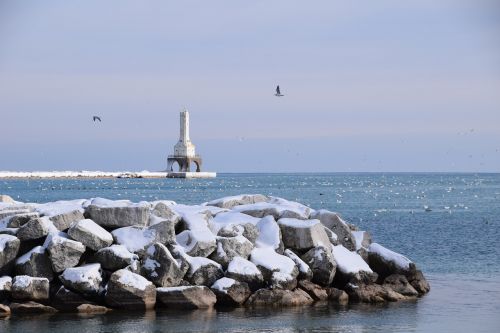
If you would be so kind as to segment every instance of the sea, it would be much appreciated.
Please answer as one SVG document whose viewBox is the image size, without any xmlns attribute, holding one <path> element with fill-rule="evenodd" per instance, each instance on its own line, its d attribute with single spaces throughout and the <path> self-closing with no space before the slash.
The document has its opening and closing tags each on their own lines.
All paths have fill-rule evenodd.
<svg viewBox="0 0 500 333">
<path fill-rule="evenodd" d="M 328 209 L 339 213 L 349 222 L 371 233 L 373 240 L 412 259 L 424 273 L 431 285 L 431 292 L 418 300 L 378 305 L 350 304 L 346 306 L 323 304 L 297 308 L 221 309 L 188 311 L 166 310 L 143 312 L 114 311 L 104 315 L 59 314 L 47 316 L 14 316 L 0 320 L 0 332 L 73 332 L 257 332 L 500 332 L 500 173 L 299 173 L 247 174 L 220 174 L 214 179 L 29 179 L 0 179 L 0 194 L 8 194 L 16 200 L 26 202 L 43 202 L 71 199 L 99 197 L 137 201 L 167 199 L 186 204 L 197 204 L 225 196 L 247 193 L 259 193 L 281 197 L 303 203 L 314 209 Z"/>
</svg>

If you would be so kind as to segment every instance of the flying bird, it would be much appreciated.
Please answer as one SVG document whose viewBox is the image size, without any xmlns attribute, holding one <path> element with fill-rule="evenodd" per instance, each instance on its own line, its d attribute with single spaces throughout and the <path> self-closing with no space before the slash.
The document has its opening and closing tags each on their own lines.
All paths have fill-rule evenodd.
<svg viewBox="0 0 500 333">
<path fill-rule="evenodd" d="M 285 96 L 281 94 L 279 84 L 276 88 L 276 92 L 275 96 L 280 97 Z"/>
<path fill-rule="evenodd" d="M 100 123 L 101 122 L 101 118 L 98 116 L 93 116 L 93 121 L 95 122 L 97 119 Z"/>
</svg>

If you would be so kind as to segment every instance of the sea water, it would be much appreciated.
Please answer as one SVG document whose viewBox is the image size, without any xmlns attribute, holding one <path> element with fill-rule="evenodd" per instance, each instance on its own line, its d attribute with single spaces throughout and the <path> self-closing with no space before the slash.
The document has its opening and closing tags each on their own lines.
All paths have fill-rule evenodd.
<svg viewBox="0 0 500 333">
<path fill-rule="evenodd" d="M 371 332 L 378 331 L 417 332 L 500 332 L 500 186 L 500 174 L 396 173 L 308 173 L 304 174 L 219 174 L 217 179 L 182 180 L 178 179 L 62 179 L 0 180 L 0 192 L 23 202 L 42 202 L 82 198 L 103 197 L 113 199 L 129 199 L 133 201 L 167 199 L 188 204 L 200 203 L 224 196 L 246 193 L 259 193 L 283 197 L 303 203 L 315 209 L 323 208 L 338 212 L 347 220 L 372 234 L 373 240 L 412 259 L 423 271 L 431 285 L 431 292 L 417 301 L 372 305 L 353 304 L 346 306 L 319 304 L 309 307 L 274 309 L 217 309 L 209 311 L 175 311 L 165 310 L 144 313 L 116 311 L 105 315 L 83 316 L 68 314 L 49 316 L 11 317 L 0 321 L 0 332 L 142 332 L 208 332 L 215 331 L 238 332 L 256 331 L 277 332 Z"/>
</svg>

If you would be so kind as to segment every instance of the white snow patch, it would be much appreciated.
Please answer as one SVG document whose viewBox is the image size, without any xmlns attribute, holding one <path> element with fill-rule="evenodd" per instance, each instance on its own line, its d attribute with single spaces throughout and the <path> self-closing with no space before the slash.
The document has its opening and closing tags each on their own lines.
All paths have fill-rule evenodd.
<svg viewBox="0 0 500 333">
<path fill-rule="evenodd" d="M 291 275 L 295 267 L 295 262 L 288 257 L 278 254 L 273 249 L 269 248 L 254 248 L 251 253 L 250 257 L 250 261 L 254 263 L 255 265 L 263 267 L 271 271 L 277 271 L 286 274 Z"/>
<path fill-rule="evenodd" d="M 12 278 L 9 276 L 3 276 L 1 277 L 0 278 L 0 291 L 3 290 L 7 290 L 7 284 L 12 284 Z"/>
<path fill-rule="evenodd" d="M 71 227 L 77 225 L 79 229 L 95 235 L 101 239 L 108 242 L 113 242 L 113 238 L 111 234 L 92 220 L 90 219 L 86 219 L 75 222 L 72 223 Z"/>
<path fill-rule="evenodd" d="M 307 220 L 303 220 L 295 218 L 280 218 L 277 222 L 278 224 L 291 227 L 300 228 L 310 228 L 318 224 L 320 224 L 320 221 L 316 219 Z"/>
<path fill-rule="evenodd" d="M 230 278 L 224 277 L 215 282 L 211 287 L 213 289 L 219 290 L 220 292 L 227 293 L 227 290 L 231 287 L 236 283 L 236 280 Z"/>
<path fill-rule="evenodd" d="M 137 252 L 143 250 L 147 246 L 155 241 L 156 237 L 156 231 L 153 229 L 143 229 L 131 226 L 116 229 L 111 232 L 117 243 L 126 247 L 128 251 L 133 252 Z"/>
<path fill-rule="evenodd" d="M 297 255 L 292 251 L 288 249 L 287 248 L 284 252 L 284 254 L 292 260 L 293 260 L 297 267 L 298 267 L 299 271 L 300 272 L 305 274 L 310 271 L 310 267 Z"/>
<path fill-rule="evenodd" d="M 33 277 L 25 275 L 18 275 L 13 278 L 12 283 L 12 287 L 16 289 L 25 289 L 29 287 L 33 281 L 39 281 L 43 280 L 48 282 L 48 278 Z"/>
<path fill-rule="evenodd" d="M 77 210 L 83 213 L 84 210 L 82 206 L 86 200 L 84 199 L 76 199 L 78 200 L 60 201 L 52 202 L 41 204 L 35 204 L 35 211 L 40 213 L 41 215 L 48 216 L 53 216 L 66 213 Z"/>
<path fill-rule="evenodd" d="M 249 223 L 255 225 L 261 220 L 258 218 L 245 214 L 238 212 L 230 211 L 228 212 L 223 212 L 216 215 L 213 219 L 209 221 L 209 226 L 211 230 L 216 235 L 223 227 L 231 225 L 241 225 Z"/>
<path fill-rule="evenodd" d="M 359 254 L 350 251 L 342 245 L 332 246 L 332 253 L 337 264 L 337 268 L 343 273 L 348 274 L 353 273 L 357 273 L 362 271 L 372 273 L 372 271 L 366 262 L 362 258 Z"/>
<path fill-rule="evenodd" d="M 17 239 L 17 237 L 11 235 L 1 234 L 0 235 L 0 251 L 4 251 L 5 248 L 7 243 L 13 241 Z"/>
<path fill-rule="evenodd" d="M 256 275 L 260 275 L 262 274 L 255 264 L 252 262 L 243 258 L 238 256 L 238 257 L 233 258 L 233 259 L 229 264 L 226 272 L 230 272 L 236 274 L 243 275 L 247 275 L 251 276 Z"/>
<path fill-rule="evenodd" d="M 259 235 L 256 241 L 256 247 L 262 247 L 260 248 L 269 247 L 273 249 L 278 249 L 280 245 L 281 241 L 281 234 L 280 229 L 278 225 L 272 216 L 267 216 L 259 220 L 256 226 L 259 230 Z"/>
<path fill-rule="evenodd" d="M 93 287 L 94 282 L 98 280 L 99 284 L 102 280 L 101 271 L 101 266 L 98 262 L 93 264 L 89 264 L 65 269 L 62 275 L 64 279 L 73 283 L 77 283 L 86 284 Z"/>
<path fill-rule="evenodd" d="M 119 282 L 127 286 L 141 290 L 144 290 L 149 286 L 153 284 L 145 278 L 140 275 L 134 273 L 124 269 L 123 269 L 119 271 L 121 273 L 119 278 L 118 281 Z"/>
</svg>

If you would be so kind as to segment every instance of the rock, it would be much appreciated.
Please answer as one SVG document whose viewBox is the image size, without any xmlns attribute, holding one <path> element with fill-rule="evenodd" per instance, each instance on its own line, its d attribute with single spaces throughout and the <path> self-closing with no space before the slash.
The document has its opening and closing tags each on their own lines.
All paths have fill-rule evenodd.
<svg viewBox="0 0 500 333">
<path fill-rule="evenodd" d="M 153 224 L 148 227 L 149 230 L 154 230 L 156 233 L 158 242 L 164 244 L 170 244 L 175 243 L 175 227 L 174 223 L 168 220 L 156 220 Z"/>
<path fill-rule="evenodd" d="M 261 289 L 257 290 L 254 294 L 250 296 L 246 303 L 246 305 L 254 307 L 257 306 L 266 306 L 277 307 L 296 306 L 307 305 L 312 304 L 314 300 L 309 296 L 306 292 L 299 288 L 292 291 L 291 290 L 275 289 Z"/>
<path fill-rule="evenodd" d="M 211 254 L 210 258 L 225 267 L 236 257 L 248 258 L 253 248 L 253 244 L 243 236 L 239 235 L 235 237 L 217 237 L 217 249 Z"/>
<path fill-rule="evenodd" d="M 138 253 L 139 255 L 143 255 L 148 247 L 154 243 L 161 241 L 160 236 L 156 230 L 152 229 L 135 226 L 131 226 L 129 227 L 125 227 L 113 230 L 111 233 L 114 239 L 115 243 L 125 246 L 127 250 L 133 253 Z"/>
<path fill-rule="evenodd" d="M 12 228 L 18 228 L 22 226 L 28 222 L 33 218 L 40 218 L 39 213 L 35 212 L 27 212 L 29 213 L 24 213 L 18 214 L 11 216 L 7 224 L 7 227 Z"/>
<path fill-rule="evenodd" d="M 305 291 L 316 301 L 322 301 L 328 299 L 328 295 L 326 290 L 320 286 L 311 282 L 307 280 L 302 280 L 298 282 L 298 286 Z"/>
<path fill-rule="evenodd" d="M 49 299 L 49 280 L 45 278 L 32 277 L 24 275 L 18 275 L 20 276 L 15 276 L 12 282 L 11 293 L 13 299 L 20 300 L 45 301 Z"/>
<path fill-rule="evenodd" d="M 243 194 L 245 195 L 240 195 L 221 198 L 208 202 L 207 205 L 215 206 L 217 207 L 231 209 L 234 207 L 239 205 L 252 204 L 260 202 L 265 202 L 270 200 L 270 198 L 266 196 L 259 194 Z"/>
<path fill-rule="evenodd" d="M 412 285 L 408 281 L 404 275 L 394 274 L 389 276 L 384 279 L 383 285 L 402 295 L 411 297 L 412 296 L 418 296 L 419 294 Z"/>
<path fill-rule="evenodd" d="M 99 263 L 95 263 L 93 264 L 87 264 L 82 266 L 69 268 L 65 269 L 63 273 L 60 275 L 60 279 L 64 286 L 69 289 L 76 292 L 80 293 L 84 295 L 96 296 L 99 292 L 102 281 L 103 281 L 101 267 Z"/>
<path fill-rule="evenodd" d="M 259 229 L 254 225 L 250 223 L 246 223 L 241 225 L 243 227 L 243 231 L 242 236 L 243 236 L 247 239 L 253 244 L 255 244 L 257 239 L 259 236 Z"/>
<path fill-rule="evenodd" d="M 80 313 L 90 313 L 94 314 L 99 313 L 99 314 L 108 312 L 112 310 L 108 308 L 107 307 L 98 305 L 85 303 L 86 304 L 82 304 L 76 307 L 76 311 Z"/>
<path fill-rule="evenodd" d="M 6 274 L 10 273 L 14 263 L 16 257 L 19 251 L 21 241 L 17 237 L 10 235 L 0 234 L 0 276 Z"/>
<path fill-rule="evenodd" d="M 107 291 L 105 295 L 105 299 L 107 304 L 112 307 L 130 309 L 153 309 L 156 302 L 156 290 L 153 284 L 141 276 L 124 269 L 120 269 L 112 274 L 107 285 Z"/>
<path fill-rule="evenodd" d="M 27 253 L 17 259 L 15 265 L 15 269 L 16 275 L 26 275 L 34 277 L 42 277 L 46 278 L 51 282 L 53 278 L 53 273 L 50 260 L 48 255 L 45 250 L 42 246 L 37 246 Z"/>
<path fill-rule="evenodd" d="M 372 239 L 370 233 L 366 231 L 353 231 L 351 232 L 355 242 L 355 245 L 356 251 L 359 251 L 361 248 L 368 249 L 372 242 Z"/>
<path fill-rule="evenodd" d="M 6 299 L 10 298 L 11 293 L 12 279 L 10 276 L 4 276 L 0 277 L 0 302 Z"/>
<path fill-rule="evenodd" d="M 272 216 L 266 216 L 259 221 L 256 226 L 259 231 L 259 235 L 255 242 L 255 247 L 270 247 L 280 254 L 284 252 L 284 246 L 282 241 L 282 237 L 280 228 Z"/>
<path fill-rule="evenodd" d="M 348 224 L 336 213 L 322 209 L 315 212 L 311 215 L 311 218 L 320 220 L 322 224 L 332 231 L 336 234 L 338 238 L 338 242 L 349 250 L 352 251 L 356 250 L 356 245 L 352 235 L 351 230 Z"/>
<path fill-rule="evenodd" d="M 46 217 L 42 217 L 29 220 L 27 223 L 20 227 L 17 233 L 17 237 L 22 241 L 32 240 L 39 239 L 48 235 L 48 234 L 54 227 L 51 221 Z"/>
<path fill-rule="evenodd" d="M 57 273 L 64 271 L 67 268 L 73 267 L 78 264 L 81 257 L 85 251 L 85 247 L 82 243 L 59 236 L 53 236 L 48 244 L 47 249 L 52 266 L 52 270 Z"/>
<path fill-rule="evenodd" d="M 181 220 L 181 216 L 176 212 L 169 207 L 169 206 L 162 202 L 160 202 L 156 204 L 151 212 L 151 215 L 160 218 L 164 221 L 166 220 L 167 221 L 175 227 Z M 151 224 L 151 216 L 150 218 L 150 226 Z"/>
<path fill-rule="evenodd" d="M 354 302 L 369 303 L 375 303 L 390 302 L 402 300 L 406 299 L 406 297 L 400 294 L 385 286 L 380 285 L 376 284 L 363 284 L 355 285 L 349 283 L 346 287 L 346 291 L 349 296 L 349 300 Z"/>
<path fill-rule="evenodd" d="M 0 318 L 10 316 L 11 312 L 10 307 L 6 305 L 0 303 Z"/>
<path fill-rule="evenodd" d="M 420 295 L 422 295 L 429 292 L 430 290 L 430 286 L 423 274 L 420 270 L 415 270 L 415 271 L 408 275 L 408 278 L 407 276 L 409 282 L 412 286 L 419 294 Z"/>
<path fill-rule="evenodd" d="M 14 236 L 18 235 L 17 234 L 18 228 L 4 228 L 0 229 L 0 234 L 4 234 Z"/>
<path fill-rule="evenodd" d="M 270 215 L 276 219 L 283 218 L 309 219 L 312 210 L 308 207 L 299 203 L 290 201 L 281 198 L 271 197 L 267 202 L 259 202 L 252 204 L 247 204 L 235 206 L 232 210 L 256 217 L 264 217 Z"/>
<path fill-rule="evenodd" d="M 262 274 L 255 264 L 243 258 L 239 257 L 235 257 L 229 264 L 226 273 L 226 277 L 231 278 L 238 281 L 247 283 L 251 290 L 256 290 L 262 288 L 264 283 L 264 279 Z"/>
<path fill-rule="evenodd" d="M 338 304 L 347 304 L 349 301 L 349 295 L 343 290 L 342 290 L 332 287 L 326 289 L 328 296 L 328 300 L 332 301 Z"/>
<path fill-rule="evenodd" d="M 58 310 L 53 307 L 49 306 L 38 303 L 37 302 L 29 301 L 30 302 L 20 303 L 11 303 L 10 306 L 11 312 L 17 314 L 29 314 L 56 313 L 57 311 Z"/>
<path fill-rule="evenodd" d="M 299 271 L 298 279 L 301 280 L 311 280 L 313 276 L 313 273 L 310 267 L 296 254 L 292 251 L 288 249 L 286 249 L 283 254 L 293 260 L 297 267 Z"/>
<path fill-rule="evenodd" d="M 55 215 L 49 217 L 53 224 L 58 230 L 63 231 L 68 229 L 72 223 L 85 219 L 85 218 L 81 210 L 73 210 L 71 211 Z"/>
<path fill-rule="evenodd" d="M 79 306 L 88 302 L 84 297 L 68 289 L 63 286 L 61 286 L 58 290 L 53 296 L 52 305 L 58 309 L 62 311 L 73 311 Z"/>
<path fill-rule="evenodd" d="M 109 228 L 116 228 L 132 226 L 138 226 L 142 227 L 147 225 L 149 218 L 149 206 L 145 204 L 132 204 L 124 206 L 106 207 L 91 204 L 86 208 L 86 212 L 91 219 L 101 226 Z"/>
<path fill-rule="evenodd" d="M 238 306 L 244 303 L 252 293 L 249 287 L 246 283 L 237 281 L 230 278 L 225 277 L 216 281 L 211 287 L 217 298 L 217 304 L 228 306 Z"/>
<path fill-rule="evenodd" d="M 159 303 L 164 306 L 177 309 L 178 308 L 186 308 L 190 309 L 205 308 L 210 308 L 217 302 L 216 296 L 210 289 L 205 286 L 181 286 L 179 287 L 167 287 L 157 288 L 157 295 Z"/>
<path fill-rule="evenodd" d="M 9 203 L 13 204 L 16 202 L 8 195 L 2 195 L 4 194 L 0 195 L 0 202 L 5 203 Z"/>
<path fill-rule="evenodd" d="M 136 260 L 138 260 L 138 256 L 128 251 L 124 245 L 111 245 L 111 246 L 103 248 L 97 251 L 94 257 L 96 261 L 100 263 L 103 269 L 108 270 L 113 272 L 119 269 L 124 268 L 129 265 Z"/>
<path fill-rule="evenodd" d="M 310 267 L 313 272 L 312 282 L 316 283 L 322 286 L 329 286 L 332 282 L 334 278 L 336 271 L 337 266 L 335 260 L 332 255 L 330 251 L 324 247 L 320 246 L 310 250 L 304 254 L 301 258 Z"/>
<path fill-rule="evenodd" d="M 339 245 L 338 236 L 331 230 L 325 226 L 323 225 L 325 231 L 331 244 L 335 246 L 338 245 Z"/>
<path fill-rule="evenodd" d="M 411 260 L 400 254 L 392 251 L 384 247 L 377 243 L 372 243 L 368 249 L 368 261 L 370 266 L 380 277 L 382 279 L 390 275 L 395 274 L 410 275 L 416 271 L 415 264 Z"/>
<path fill-rule="evenodd" d="M 72 223 L 68 231 L 68 235 L 73 239 L 80 242 L 87 247 L 93 250 L 93 251 L 97 251 L 102 248 L 110 246 L 113 242 L 113 238 L 111 234 L 93 221 L 89 219 L 83 219 Z"/>
<path fill-rule="evenodd" d="M 176 239 L 178 244 L 182 246 L 185 250 L 186 254 L 196 257 L 206 257 L 210 255 L 217 247 L 216 242 L 216 238 L 209 232 L 202 232 L 198 230 L 185 230 L 177 235 Z"/>
<path fill-rule="evenodd" d="M 336 262 L 337 266 L 334 282 L 335 285 L 341 288 L 346 284 L 350 282 L 355 284 L 362 283 L 367 283 L 365 284 L 374 283 L 377 279 L 378 275 L 372 271 L 368 265 L 358 253 L 349 251 L 342 245 L 332 246 L 332 254 Z"/>
<path fill-rule="evenodd" d="M 288 257 L 281 255 L 275 252 L 270 248 L 256 248 L 252 250 L 250 257 L 250 261 L 256 265 L 262 273 L 264 277 L 264 280 L 270 282 L 271 289 L 272 288 L 294 289 L 297 283 L 296 279 L 299 273 L 298 269 L 295 264 L 295 262 Z"/>
<path fill-rule="evenodd" d="M 189 268 L 185 261 L 179 262 L 175 259 L 173 257 L 170 252 L 163 244 L 155 243 L 148 248 L 146 252 L 146 256 L 143 261 L 142 268 L 143 275 L 157 286 L 164 287 L 168 287 L 177 286 L 183 278 Z"/>
<path fill-rule="evenodd" d="M 282 218 L 277 222 L 281 230 L 282 239 L 285 247 L 301 251 L 305 251 L 317 246 L 322 246 L 328 249 L 331 245 L 328 236 L 319 220 L 302 220 L 291 218 Z"/>
<path fill-rule="evenodd" d="M 221 265 L 207 258 L 199 257 L 192 257 L 186 256 L 186 259 L 189 264 L 189 269 L 186 275 L 187 281 L 194 285 L 198 285 L 211 286 L 214 282 L 225 275 L 222 269 Z"/>
</svg>

